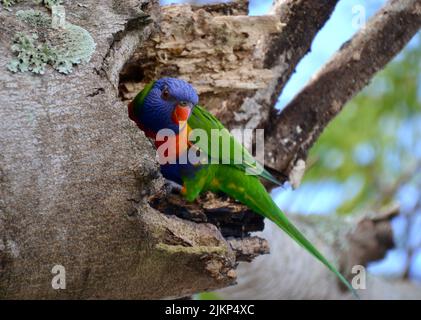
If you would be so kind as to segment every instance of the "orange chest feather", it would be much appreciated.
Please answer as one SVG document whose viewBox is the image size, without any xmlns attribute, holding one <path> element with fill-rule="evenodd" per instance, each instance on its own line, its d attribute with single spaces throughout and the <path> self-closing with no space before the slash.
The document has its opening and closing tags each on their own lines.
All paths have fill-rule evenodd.
<svg viewBox="0 0 421 320">
<path fill-rule="evenodd" d="M 190 144 L 188 140 L 188 137 L 192 129 L 186 124 L 182 130 L 178 134 L 170 135 L 161 135 L 157 134 L 155 140 L 155 145 L 157 149 L 158 157 L 159 155 L 160 160 L 170 161 L 170 162 L 180 158 L 178 157 L 188 151 Z"/>
</svg>

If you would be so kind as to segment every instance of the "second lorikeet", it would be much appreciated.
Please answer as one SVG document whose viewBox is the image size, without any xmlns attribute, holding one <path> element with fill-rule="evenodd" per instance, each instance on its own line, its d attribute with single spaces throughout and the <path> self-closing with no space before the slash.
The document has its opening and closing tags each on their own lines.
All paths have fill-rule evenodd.
<svg viewBox="0 0 421 320">
<path fill-rule="evenodd" d="M 277 183 L 276 179 L 260 164 L 252 157 L 245 147 L 232 136 L 219 120 L 202 107 L 198 105 L 199 99 L 195 89 L 188 83 L 180 79 L 172 78 L 162 78 L 148 84 L 133 100 L 128 107 L 129 116 L 147 136 L 153 139 L 158 150 L 164 142 L 159 133 L 166 129 L 172 130 L 173 136 L 168 136 L 166 141 L 168 147 L 165 154 L 157 152 L 160 157 L 172 160 L 161 164 L 161 172 L 165 178 L 182 185 L 182 193 L 188 201 L 193 201 L 204 191 L 222 192 L 239 201 L 257 213 L 271 220 L 299 244 L 328 268 L 357 296 L 353 288 L 340 272 L 322 255 L 288 219 L 286 215 L 276 205 L 258 178 L 262 178 Z M 223 151 L 223 143 L 218 143 L 217 150 L 212 150 L 212 139 L 208 138 L 207 141 L 197 141 L 193 143 L 181 143 L 187 137 L 196 129 L 202 129 L 210 138 L 213 130 L 218 130 L 220 135 L 219 142 L 229 141 L 228 153 Z M 194 163 L 186 156 L 188 152 L 195 149 L 203 152 L 209 161 Z M 240 153 L 240 161 L 234 161 L 236 156 Z M 183 156 L 186 161 L 179 161 Z"/>
</svg>

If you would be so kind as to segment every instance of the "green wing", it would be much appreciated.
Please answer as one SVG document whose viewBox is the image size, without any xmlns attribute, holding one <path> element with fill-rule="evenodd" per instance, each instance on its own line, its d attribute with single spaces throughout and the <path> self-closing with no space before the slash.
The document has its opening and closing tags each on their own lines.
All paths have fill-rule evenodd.
<svg viewBox="0 0 421 320">
<path fill-rule="evenodd" d="M 343 282 L 357 299 L 358 295 L 352 286 L 336 268 L 324 256 L 293 224 L 283 212 L 279 209 L 257 177 L 253 176 L 248 176 L 231 166 L 216 166 L 218 167 L 213 174 L 213 184 L 210 185 L 212 191 L 216 192 L 221 191 L 244 204 L 249 208 L 274 222 L 278 226 L 294 240 L 329 269 Z"/>
<path fill-rule="evenodd" d="M 286 215 L 277 207 L 264 187 L 256 176 L 247 175 L 243 172 L 247 170 L 255 170 L 256 175 L 279 184 L 279 182 L 254 159 L 250 154 L 224 127 L 216 118 L 200 106 L 196 106 L 193 110 L 192 114 L 188 121 L 188 125 L 193 129 L 203 129 L 206 133 L 208 138 L 203 141 L 194 141 L 195 145 L 202 150 L 208 150 L 208 156 L 210 160 L 215 157 L 219 160 L 222 165 L 213 165 L 205 166 L 192 178 L 185 179 L 185 185 L 188 191 L 187 194 L 188 199 L 193 200 L 204 187 L 214 192 L 221 191 L 244 204 L 249 208 L 274 222 L 295 241 L 302 246 L 336 275 L 351 291 L 357 298 L 358 296 L 355 291 L 349 283 L 343 276 L 288 219 Z M 212 148 L 211 141 L 212 129 L 218 129 L 220 132 L 219 136 L 220 140 L 215 152 Z M 223 139 L 230 142 L 230 150 L 229 154 L 223 154 L 221 147 Z M 238 164 L 234 162 L 234 157 L 239 153 L 243 155 L 243 161 Z"/>
<path fill-rule="evenodd" d="M 205 131 L 208 138 L 204 141 L 196 140 L 195 145 L 199 148 L 207 153 L 209 158 L 210 162 L 230 165 L 239 169 L 252 175 L 256 175 L 278 185 L 283 185 L 274 176 L 265 169 L 263 165 L 258 162 L 254 158 L 243 145 L 236 140 L 223 125 L 219 120 L 201 106 L 197 105 L 193 109 L 192 114 L 188 121 L 188 125 L 193 129 L 201 129 Z M 217 146 L 213 145 L 211 137 L 216 134 L 218 134 L 219 142 Z M 223 150 L 222 145 L 227 143 L 229 141 L 229 153 L 227 149 Z M 218 129 L 213 132 L 211 131 L 214 129 Z"/>
</svg>

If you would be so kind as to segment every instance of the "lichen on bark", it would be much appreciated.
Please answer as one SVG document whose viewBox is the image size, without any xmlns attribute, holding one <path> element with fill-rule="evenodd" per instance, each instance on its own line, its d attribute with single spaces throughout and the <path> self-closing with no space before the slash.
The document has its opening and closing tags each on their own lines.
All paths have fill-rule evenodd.
<svg viewBox="0 0 421 320">
<path fill-rule="evenodd" d="M 23 21 L 28 27 L 26 32 L 18 32 L 13 41 L 14 43 L 11 48 L 16 56 L 8 65 L 8 69 L 13 72 L 23 72 L 30 71 L 37 74 L 44 74 L 46 65 L 49 64 L 56 70 L 61 73 L 68 74 L 73 71 L 73 66 L 82 63 L 88 63 L 95 49 L 95 43 L 91 35 L 85 29 L 71 23 L 67 22 L 61 28 L 57 29 L 53 28 L 52 23 L 52 16 L 37 10 L 29 9 L 31 10 L 19 10 L 16 14 L 17 19 Z"/>
<path fill-rule="evenodd" d="M 50 8 L 55 5 L 58 5 L 62 3 L 62 0 L 31 0 L 36 4 L 43 4 L 45 7 Z M 10 8 L 13 5 L 19 2 L 22 2 L 22 0 L 1 0 L 1 4 L 6 8 Z"/>
</svg>

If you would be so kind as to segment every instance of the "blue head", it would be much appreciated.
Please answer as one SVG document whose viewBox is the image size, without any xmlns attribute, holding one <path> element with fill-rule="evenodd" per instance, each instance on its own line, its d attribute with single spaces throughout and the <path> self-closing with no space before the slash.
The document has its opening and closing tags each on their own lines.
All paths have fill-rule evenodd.
<svg viewBox="0 0 421 320">
<path fill-rule="evenodd" d="M 187 121 L 191 113 L 192 108 L 198 103 L 198 96 L 195 90 L 190 84 L 183 80 L 174 78 L 162 78 L 148 86 L 141 92 L 137 96 L 129 105 L 129 115 L 131 119 L 141 124 L 144 128 L 156 133 L 162 129 L 170 129 L 177 133 L 179 132 L 179 123 Z"/>
</svg>

